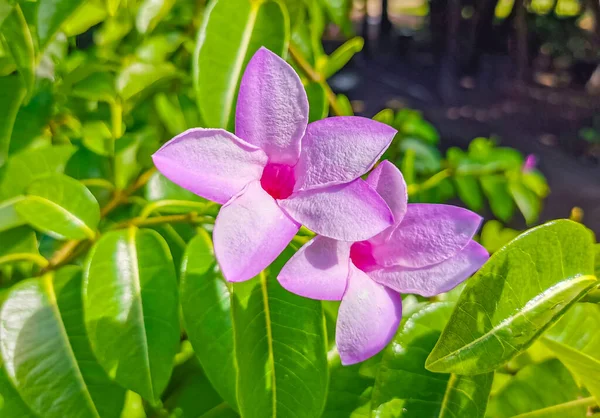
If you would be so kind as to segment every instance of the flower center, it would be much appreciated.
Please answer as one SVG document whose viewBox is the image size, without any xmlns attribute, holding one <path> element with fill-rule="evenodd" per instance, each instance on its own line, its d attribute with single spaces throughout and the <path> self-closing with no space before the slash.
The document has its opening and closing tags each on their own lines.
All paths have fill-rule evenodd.
<svg viewBox="0 0 600 418">
<path fill-rule="evenodd" d="M 261 186 L 269 195 L 276 199 L 284 199 L 290 196 L 294 190 L 295 180 L 294 167 L 282 164 L 268 163 L 265 167 L 261 179 Z"/>
<path fill-rule="evenodd" d="M 353 243 L 350 250 L 350 257 L 354 265 L 361 270 L 366 272 L 372 270 L 376 267 L 376 262 L 373 256 L 372 249 L 372 245 L 367 241 Z"/>
</svg>

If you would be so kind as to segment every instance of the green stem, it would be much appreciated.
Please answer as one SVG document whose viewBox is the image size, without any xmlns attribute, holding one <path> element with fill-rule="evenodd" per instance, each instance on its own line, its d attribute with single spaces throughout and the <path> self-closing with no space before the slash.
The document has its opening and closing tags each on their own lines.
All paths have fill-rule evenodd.
<svg viewBox="0 0 600 418">
<path fill-rule="evenodd" d="M 452 169 L 445 169 L 429 178 L 422 183 L 418 184 L 412 184 L 408 186 L 408 195 L 411 196 L 415 194 L 432 188 L 436 186 L 444 180 L 448 178 L 452 175 Z"/>
<path fill-rule="evenodd" d="M 38 254 L 30 253 L 14 253 L 16 254 L 11 254 L 0 257 L 0 265 L 9 263 L 14 262 L 25 261 L 29 261 L 33 262 L 39 266 L 39 267 L 44 268 L 49 264 L 48 260 Z"/>
</svg>

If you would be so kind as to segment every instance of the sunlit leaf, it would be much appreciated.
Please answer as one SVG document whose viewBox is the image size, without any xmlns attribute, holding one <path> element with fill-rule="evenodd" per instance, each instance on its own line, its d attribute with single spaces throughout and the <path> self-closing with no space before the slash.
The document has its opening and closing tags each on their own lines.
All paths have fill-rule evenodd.
<svg viewBox="0 0 600 418">
<path fill-rule="evenodd" d="M 83 0 L 39 0 L 37 10 L 37 31 L 41 50 L 43 50 L 62 25 L 84 2 Z"/>
<path fill-rule="evenodd" d="M 0 100 L 0 167 L 6 162 L 8 155 L 13 128 L 19 107 L 26 94 L 26 89 L 23 83 L 19 78 L 12 76 L 0 77 L 0 91 L 2 91 L 2 100 Z M 0 182 L 0 196 L 2 196 L 2 187 Z"/>
<path fill-rule="evenodd" d="M 6 19 L 2 27 L 1 32 L 7 42 L 5 43 L 10 51 L 19 72 L 23 80 L 23 83 L 29 95 L 31 95 L 35 78 L 35 55 L 33 38 L 20 6 L 16 5 L 11 13 Z M 9 99 L 9 104 L 13 101 Z"/>
<path fill-rule="evenodd" d="M 87 341 L 83 320 L 80 270 L 75 267 L 69 267 L 39 278 L 25 280 L 12 288 L 0 311 L 0 348 L 6 372 L 17 391 L 29 408 L 41 416 L 49 418 L 63 418 L 67 416 L 75 418 L 119 418 L 125 392 L 109 380 L 95 360 Z"/>
<path fill-rule="evenodd" d="M 593 274 L 593 244 L 590 233 L 581 225 L 571 221 L 561 220 L 551 222 L 523 233 L 502 249 L 495 253 L 476 275 L 468 280 L 454 311 L 436 346 L 427 359 L 426 368 L 436 372 L 450 372 L 469 375 L 484 373 L 495 369 L 508 361 L 513 355 L 526 348 L 547 328 L 558 320 L 570 306 L 598 283 Z"/>
<path fill-rule="evenodd" d="M 151 32 L 170 10 L 175 3 L 175 0 L 144 0 L 139 7 L 136 18 L 136 27 L 138 31 L 143 34 Z"/>
<path fill-rule="evenodd" d="M 364 40 L 360 37 L 354 37 L 343 44 L 338 48 L 329 56 L 323 72 L 324 78 L 329 78 L 343 68 L 352 58 L 356 54 L 361 51 L 364 45 Z"/>
<path fill-rule="evenodd" d="M 136 62 L 129 65 L 122 70 L 118 76 L 116 82 L 117 91 L 125 101 L 141 93 L 160 82 L 171 79 L 177 75 L 177 69 L 170 63 L 162 63 L 158 65 L 148 63 Z"/>
<path fill-rule="evenodd" d="M 233 124 L 234 112 L 239 85 L 245 66 L 257 50 L 262 46 L 279 55 L 284 55 L 287 50 L 289 38 L 289 25 L 286 13 L 276 1 L 226 0 L 214 0 L 207 8 L 202 25 L 198 33 L 193 61 L 193 77 L 197 103 L 206 127 L 221 128 L 231 128 Z"/>
<path fill-rule="evenodd" d="M 90 252 L 84 280 L 84 294 L 85 322 L 92 348 L 99 362 L 111 377 L 125 388 L 135 391 L 149 401 L 156 401 L 166 386 L 172 370 L 173 362 L 179 343 L 179 328 L 177 284 L 172 259 L 164 239 L 156 231 L 138 229 L 131 227 L 125 230 L 109 232 L 98 241 Z"/>
</svg>

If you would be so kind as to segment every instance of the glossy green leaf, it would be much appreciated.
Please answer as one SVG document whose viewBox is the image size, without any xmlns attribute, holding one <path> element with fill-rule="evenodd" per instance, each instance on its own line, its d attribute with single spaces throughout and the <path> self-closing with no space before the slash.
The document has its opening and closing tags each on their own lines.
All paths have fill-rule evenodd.
<svg viewBox="0 0 600 418">
<path fill-rule="evenodd" d="M 150 202 L 155 202 L 165 200 L 194 201 L 197 202 L 205 202 L 206 200 L 195 194 L 179 186 L 172 182 L 159 172 L 155 172 L 151 177 L 144 189 L 144 197 Z M 168 208 L 163 209 L 167 212 L 172 211 Z M 179 212 L 179 209 L 175 209 L 174 212 Z"/>
<path fill-rule="evenodd" d="M 483 418 L 492 382 L 493 374 L 487 373 L 474 376 L 464 376 L 432 373 L 424 368 L 427 356 L 436 343 L 452 311 L 454 304 L 449 302 L 442 302 L 418 306 L 413 313 L 405 317 L 395 338 L 385 349 L 372 394 L 371 408 L 374 416 L 427 418 L 458 417 Z"/>
<path fill-rule="evenodd" d="M 62 25 L 84 2 L 83 0 L 39 0 L 37 10 L 37 30 L 40 47 L 43 50 Z"/>
<path fill-rule="evenodd" d="M 283 265 L 294 253 L 289 248 L 269 268 L 266 273 L 246 282 L 232 284 L 232 310 L 238 373 L 238 405 L 241 415 L 246 418 L 289 417 L 300 417 L 313 418 L 320 415 L 323 409 L 326 396 L 328 376 L 326 352 L 327 346 L 321 302 L 300 297 L 284 290 L 275 278 Z"/>
<path fill-rule="evenodd" d="M 567 220 L 560 220 L 551 222 L 525 232 L 493 255 L 487 263 L 467 282 L 449 322 L 437 344 L 427 360 L 426 366 L 430 371 L 472 375 L 492 371 L 529 346 L 544 330 L 557 321 L 568 308 L 598 282 L 593 275 L 593 244 L 591 235 L 583 225 Z"/>
<path fill-rule="evenodd" d="M 529 365 L 521 370 L 505 384 L 490 400 L 487 414 L 487 418 L 535 418 L 582 418 L 586 416 L 587 407 L 594 404 L 593 398 L 583 396 L 581 391 L 566 368 L 555 358 L 542 363 Z"/>
<path fill-rule="evenodd" d="M 600 403 L 600 331 L 600 305 L 589 303 L 580 303 L 571 308 L 557 324 L 544 334 L 542 341 L 567 367 Z"/>
<path fill-rule="evenodd" d="M 17 212 L 21 218 L 40 231 L 50 234 L 60 239 L 93 239 L 100 219 L 100 211 L 98 203 L 92 193 L 78 181 L 63 174 L 53 174 L 33 182 L 27 189 L 25 199 L 18 202 L 16 206 Z"/>
<path fill-rule="evenodd" d="M 24 193 L 27 187 L 34 181 L 51 174 L 63 172 L 67 161 L 74 152 L 73 146 L 62 145 L 64 146 L 50 146 L 27 150 L 11 156 L 0 174 L 0 201 L 7 199 L 12 198 Z"/>
<path fill-rule="evenodd" d="M 286 11 L 276 1 L 226 0 L 216 0 L 211 2 L 205 12 L 203 23 L 198 33 L 193 61 L 193 78 L 197 103 L 203 120 L 207 127 L 218 128 L 232 128 L 237 95 L 240 81 L 247 63 L 257 50 L 262 46 L 281 56 L 286 53 L 289 40 L 289 24 Z"/>
<path fill-rule="evenodd" d="M 218 269 L 214 255 L 210 237 L 204 230 L 200 230 L 198 235 L 189 242 L 182 265 L 182 272 L 180 289 L 182 310 L 187 334 L 197 356 L 207 376 L 219 394 L 232 406 L 236 406 L 236 372 L 233 322 L 231 314 L 230 289 Z"/>
<path fill-rule="evenodd" d="M 124 399 L 124 391 L 109 380 L 92 355 L 84 328 L 81 295 L 81 273 L 77 267 L 67 267 L 54 274 L 50 273 L 42 277 L 23 281 L 12 288 L 0 312 L 0 349 L 8 377 L 26 404 L 36 413 L 46 418 L 118 418 Z"/>
<path fill-rule="evenodd" d="M 11 383 L 0 361 L 0 416 L 5 417 L 32 418 L 36 418 L 36 417 L 27 406 Z"/>
<path fill-rule="evenodd" d="M 117 92 L 124 100 L 128 100 L 157 84 L 173 78 L 177 75 L 177 69 L 170 63 L 162 63 L 158 65 L 148 63 L 134 62 L 123 69 L 119 74 L 116 81 Z"/>
<path fill-rule="evenodd" d="M 306 91 L 309 103 L 309 122 L 311 122 L 323 119 L 327 117 L 329 112 L 329 106 L 327 96 L 325 90 L 321 84 L 313 82 L 305 86 Z"/>
<path fill-rule="evenodd" d="M 144 0 L 139 7 L 136 18 L 136 27 L 138 31 L 143 34 L 146 34 L 152 31 L 156 26 L 166 15 L 171 9 L 175 3 L 175 0 Z"/>
<path fill-rule="evenodd" d="M 98 241 L 90 252 L 84 280 L 85 323 L 93 350 L 99 362 L 113 379 L 127 389 L 133 390 L 149 401 L 156 401 L 168 383 L 179 342 L 178 296 L 176 279 L 172 259 L 165 241 L 157 232 L 150 230 L 141 230 L 131 227 L 125 230 L 109 232 Z"/>
<path fill-rule="evenodd" d="M 5 20 L 1 31 L 6 41 L 6 45 L 10 51 L 19 72 L 23 80 L 23 84 L 31 96 L 35 77 L 35 54 L 33 38 L 20 6 L 16 5 L 11 13 Z"/>
<path fill-rule="evenodd" d="M 2 91 L 2 100 L 0 100 L 0 167 L 4 165 L 8 157 L 11 138 L 15 121 L 19 107 L 25 96 L 27 91 L 21 79 L 12 76 L 0 77 L 0 91 Z M 2 195 L 1 183 L 0 181 L 0 198 Z"/>
<path fill-rule="evenodd" d="M 354 37 L 343 44 L 338 48 L 329 56 L 323 72 L 324 77 L 327 79 L 339 71 L 352 59 L 354 55 L 361 51 L 364 45 L 364 40 L 360 37 Z"/>
<path fill-rule="evenodd" d="M 536 222 L 541 211 L 541 200 L 537 195 L 522 184 L 518 182 L 511 182 L 509 185 L 509 190 L 516 204 L 523 215 L 528 225 Z"/>
</svg>

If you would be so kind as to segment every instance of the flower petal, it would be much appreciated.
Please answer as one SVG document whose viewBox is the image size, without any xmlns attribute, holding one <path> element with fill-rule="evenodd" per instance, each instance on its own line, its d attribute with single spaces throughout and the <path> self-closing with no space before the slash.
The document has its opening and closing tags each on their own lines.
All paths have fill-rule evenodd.
<svg viewBox="0 0 600 418">
<path fill-rule="evenodd" d="M 413 268 L 420 268 L 437 264 L 455 255 L 468 244 L 480 225 L 482 217 L 466 209 L 454 206 L 438 204 L 409 204 L 407 212 L 401 223 L 395 227 L 388 241 L 382 245 L 375 246 L 373 250 L 374 259 L 382 266 L 387 267 L 397 265 Z"/>
<path fill-rule="evenodd" d="M 222 207 L 216 220 L 213 233 L 213 238 L 216 257 L 225 278 L 231 282 L 238 282 L 247 280 L 255 276 L 277 258 L 289 243 L 297 232 L 300 226 L 286 215 L 279 207 L 274 199 L 261 188 L 258 182 L 252 182 L 239 194 Z"/>
<path fill-rule="evenodd" d="M 488 252 L 479 244 L 471 240 L 468 245 L 453 257 L 434 265 L 418 269 L 413 269 L 400 266 L 395 266 L 369 272 L 368 275 L 375 281 L 400 293 L 412 293 L 427 297 L 431 297 L 450 290 L 468 278 L 484 264 L 489 257 Z"/>
<path fill-rule="evenodd" d="M 363 272 L 351 265 L 348 286 L 339 309 L 336 331 L 336 342 L 342 364 L 348 365 L 360 362 L 376 354 L 384 348 L 393 338 L 400 322 L 402 314 L 401 298 L 399 294 L 373 281 Z"/>
<path fill-rule="evenodd" d="M 386 202 L 390 208 L 394 216 L 395 224 L 399 224 L 402 220 L 407 210 L 408 201 L 407 186 L 400 170 L 391 162 L 384 160 L 370 173 L 366 181 Z"/>
<path fill-rule="evenodd" d="M 238 138 L 234 135 L 222 129 L 208 129 L 196 128 L 188 130 L 177 136 L 165 144 L 152 156 L 155 165 L 160 172 L 173 182 L 190 191 L 205 198 L 222 204 L 241 191 L 248 182 L 260 179 L 264 168 L 267 162 L 267 157 L 262 150 Z"/>
<path fill-rule="evenodd" d="M 310 123 L 303 138 L 300 159 L 296 167 L 296 177 L 297 181 L 295 191 L 307 190 L 340 184 L 349 182 L 361 176 L 371 169 L 388 147 L 397 131 L 389 126 L 370 119 L 359 117 L 332 117 Z"/>
<path fill-rule="evenodd" d="M 261 47 L 252 58 L 247 66 L 241 82 L 236 109 L 236 135 L 257 146 L 264 150 L 272 163 L 296 164 L 300 153 L 300 142 L 305 132 L 308 121 L 308 102 L 306 93 L 298 76 L 289 64 L 268 49 Z"/>
<path fill-rule="evenodd" d="M 360 241 L 365 240 L 379 233 L 393 224 L 393 215 L 384 200 L 362 179 L 358 179 L 350 183 L 333 186 L 323 189 L 296 193 L 284 200 L 280 200 L 279 204 L 298 222 L 303 224 L 309 229 L 320 235 L 344 241 Z"/>
<path fill-rule="evenodd" d="M 321 236 L 317 236 L 301 248 L 287 263 L 281 271 L 278 277 L 279 282 L 286 290 L 304 297 L 320 300 L 341 300 L 347 285 L 351 243 L 331 239 Z"/>
</svg>

